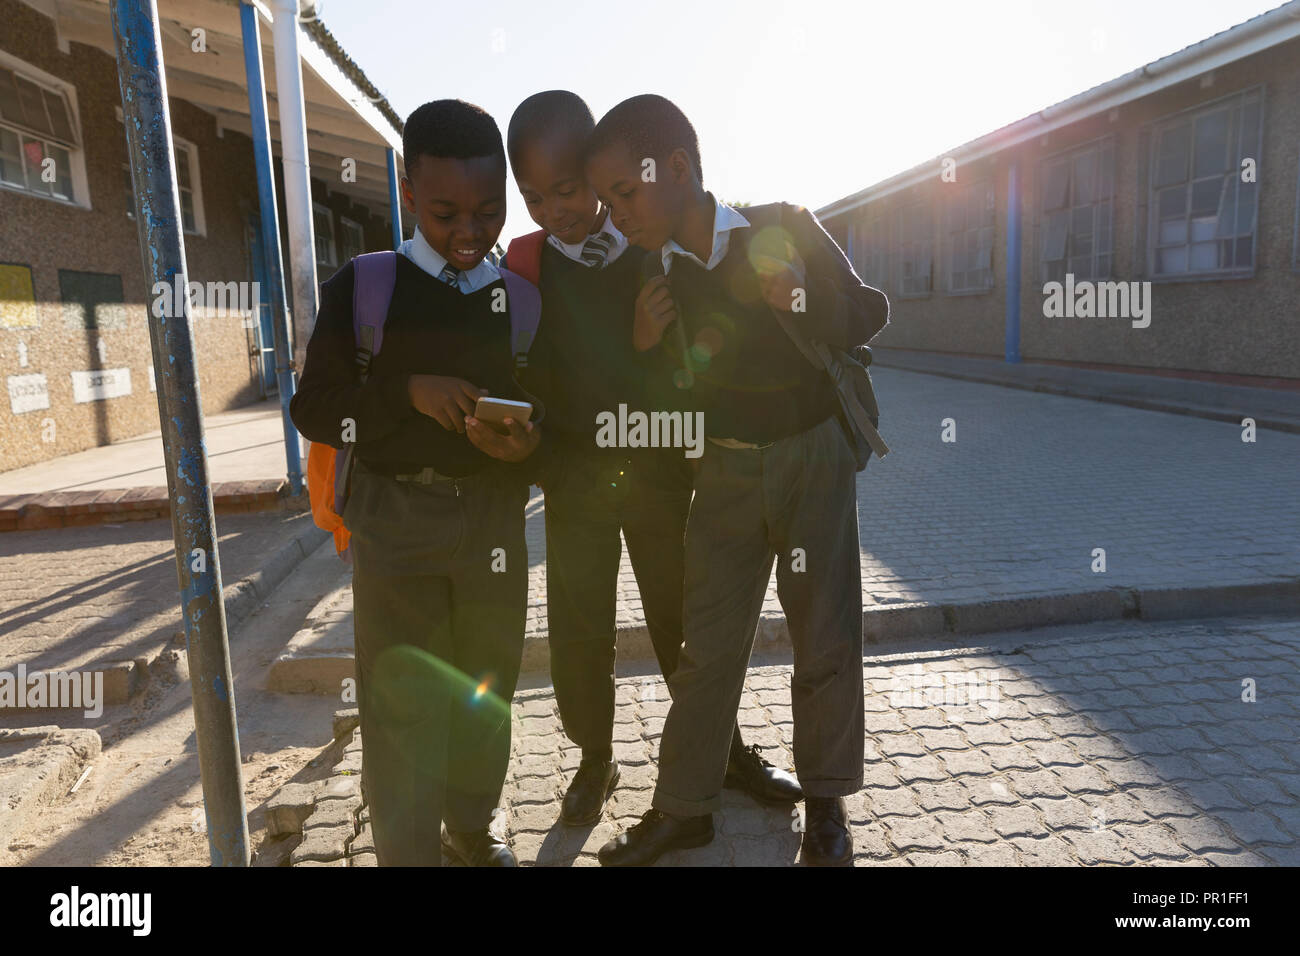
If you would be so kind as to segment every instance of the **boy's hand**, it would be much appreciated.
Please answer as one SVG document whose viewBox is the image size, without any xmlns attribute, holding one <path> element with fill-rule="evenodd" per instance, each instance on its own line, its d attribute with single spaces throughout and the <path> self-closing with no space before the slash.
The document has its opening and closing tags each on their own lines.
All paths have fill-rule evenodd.
<svg viewBox="0 0 1300 956">
<path fill-rule="evenodd" d="M 764 298 L 773 308 L 788 312 L 792 311 L 792 307 L 796 290 L 805 288 L 806 268 L 802 258 L 792 246 L 787 246 L 788 261 L 768 256 L 756 256 L 753 263 L 756 271 L 760 290 Z"/>
<path fill-rule="evenodd" d="M 477 400 L 481 396 L 487 394 L 487 390 L 481 389 L 462 379 L 453 377 L 432 375 L 410 375 L 408 382 L 408 393 L 411 405 L 422 414 L 432 418 L 447 430 L 465 434 L 465 418 L 474 412 Z"/>
<path fill-rule="evenodd" d="M 665 329 L 679 314 L 671 297 L 666 275 L 658 275 L 650 279 L 642 288 L 636 300 L 633 339 L 634 348 L 638 351 L 646 351 L 659 344 Z"/>
<path fill-rule="evenodd" d="M 467 435 L 471 443 L 491 457 L 508 462 L 521 462 L 534 452 L 540 444 L 541 430 L 531 422 L 522 425 L 513 418 L 505 418 L 504 423 L 509 430 L 507 434 L 502 434 L 487 424 L 468 416 L 465 420 Z"/>
</svg>

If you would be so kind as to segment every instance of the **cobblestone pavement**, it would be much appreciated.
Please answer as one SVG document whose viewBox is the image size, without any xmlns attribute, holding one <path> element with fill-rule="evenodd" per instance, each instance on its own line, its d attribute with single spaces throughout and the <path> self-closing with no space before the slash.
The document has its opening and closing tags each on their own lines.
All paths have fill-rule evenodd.
<svg viewBox="0 0 1300 956">
<path fill-rule="evenodd" d="M 156 648 L 181 627 L 178 586 L 170 521 L 155 520 L 0 534 L 0 670 L 11 670 L 21 661 L 29 669 L 84 669 L 92 663 L 131 660 Z M 223 585 L 229 585 L 254 571 L 311 522 L 307 514 L 276 513 L 216 516 Z"/>
<path fill-rule="evenodd" d="M 1116 622 L 990 637 L 984 647 L 872 657 L 864 661 L 867 741 L 864 791 L 848 800 L 858 865 L 1300 865 L 1300 663 L 1300 622 L 1270 617 L 1168 623 Z M 525 865 L 594 865 L 597 848 L 647 810 L 653 791 L 659 737 L 669 704 L 664 683 L 653 677 L 619 680 L 614 747 L 623 775 L 602 821 L 594 827 L 568 828 L 558 823 L 560 800 L 580 756 L 562 733 L 550 687 L 521 691 L 514 702 L 514 753 L 497 824 Z M 728 790 L 713 843 L 703 849 L 671 853 L 659 865 L 791 865 L 799 855 L 798 811 L 764 808 Z M 739 716 L 747 741 L 765 745 L 774 764 L 792 767 L 789 665 L 751 666 Z M 348 850 L 351 865 L 374 865 L 373 843 L 364 809 Z M 360 772 L 358 737 L 338 771 Z M 344 865 L 340 842 L 333 862 L 312 865 Z"/>
<path fill-rule="evenodd" d="M 1271 581 L 1300 573 L 1300 435 L 1260 430 L 1256 443 L 1243 443 L 1239 426 L 1207 420 L 883 368 L 872 372 L 882 411 L 882 431 L 893 450 L 886 459 L 872 459 L 858 481 L 864 605 L 910 602 L 965 603 L 1003 597 L 1084 591 L 1112 587 L 1190 587 Z M 529 504 L 530 637 L 545 633 L 544 528 L 540 494 Z M 619 625 L 643 622 L 636 582 L 625 556 L 619 576 Z M 955 422 L 956 442 L 941 441 L 942 422 L 950 417 Z M 763 611 L 779 614 L 773 575 Z M 1095 548 L 1105 548 L 1106 572 L 1092 571 Z"/>
</svg>

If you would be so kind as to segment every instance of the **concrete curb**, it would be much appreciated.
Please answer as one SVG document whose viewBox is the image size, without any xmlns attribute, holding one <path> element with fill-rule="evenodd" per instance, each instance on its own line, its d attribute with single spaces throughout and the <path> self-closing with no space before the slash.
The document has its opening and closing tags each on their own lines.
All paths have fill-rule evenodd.
<svg viewBox="0 0 1300 956">
<path fill-rule="evenodd" d="M 158 486 L 0 496 L 0 532 L 46 529 L 164 518 L 170 518 L 170 500 L 166 486 Z M 309 504 L 306 492 L 293 497 L 286 479 L 265 479 L 252 481 L 220 482 L 212 484 L 213 511 L 217 514 L 250 513 L 272 511 L 308 511 Z"/>
<path fill-rule="evenodd" d="M 310 523 L 293 538 L 287 542 L 251 573 L 222 588 L 228 635 L 256 610 L 304 559 L 332 536 Z M 151 654 L 124 663 L 128 672 L 113 686 L 120 686 L 120 692 L 109 693 L 107 680 L 105 687 L 105 704 L 124 704 L 152 678 L 165 675 L 180 682 L 188 679 L 188 661 L 184 651 L 185 635 L 183 629 L 174 633 L 171 643 L 160 646 Z"/>
<path fill-rule="evenodd" d="M 304 530 L 284 545 L 255 571 L 223 589 L 223 600 L 225 605 L 228 630 L 254 611 L 259 603 L 265 601 L 279 584 L 304 560 L 332 535 L 310 523 Z"/>
<path fill-rule="evenodd" d="M 892 361 L 886 356 L 878 356 L 873 361 L 873 366 L 998 386 L 1120 405 L 1146 410 L 1197 417 L 1240 425 L 1243 415 L 1219 408 L 1113 393 L 1071 384 L 1060 384 L 1042 381 L 1023 381 L 972 372 L 920 367 Z M 1300 422 L 1265 415 L 1252 415 L 1257 427 L 1291 433 L 1300 434 Z"/>
<path fill-rule="evenodd" d="M 1112 588 L 1070 593 L 1052 593 L 957 604 L 914 603 L 870 606 L 863 611 L 864 648 L 897 647 L 948 635 L 957 636 L 1125 619 L 1168 620 L 1223 616 L 1230 614 L 1300 613 L 1300 575 L 1279 581 L 1186 588 Z M 791 644 L 785 616 L 771 613 L 760 618 L 753 653 L 790 652 Z M 645 625 L 618 630 L 618 653 L 621 660 L 655 660 Z M 525 673 L 549 672 L 549 658 L 544 639 L 536 639 L 525 651 Z"/>
<path fill-rule="evenodd" d="M 1138 588 L 1116 587 L 1079 592 L 1019 596 L 961 604 L 908 603 L 870 606 L 863 611 L 864 650 L 901 649 L 938 638 L 1125 619 L 1152 620 L 1190 619 L 1240 614 L 1300 613 L 1300 576 L 1271 581 L 1190 588 Z M 338 694 L 341 681 L 354 675 L 350 644 L 350 618 L 343 633 L 336 613 L 324 620 L 336 598 L 321 601 L 322 619 L 316 623 L 309 617 L 302 630 L 303 641 L 291 644 L 276 662 L 270 689 L 290 693 Z M 761 616 L 754 644 L 754 654 L 790 654 L 791 646 L 787 622 L 781 613 Z M 647 630 L 644 624 L 617 629 L 619 662 L 656 660 Z M 546 637 L 526 640 L 520 675 L 532 677 L 549 676 L 550 654 Z"/>
<path fill-rule="evenodd" d="M 307 522 L 307 526 L 302 529 L 253 571 L 223 589 L 228 634 L 243 623 L 314 550 L 331 538 L 330 534 Z M 110 706 L 126 704 L 153 679 L 188 680 L 188 664 L 184 649 L 184 630 L 177 630 L 169 642 L 163 642 L 133 658 L 96 661 L 92 669 L 104 673 L 103 703 Z M 22 708 L 33 713 L 52 713 L 50 708 Z"/>
</svg>

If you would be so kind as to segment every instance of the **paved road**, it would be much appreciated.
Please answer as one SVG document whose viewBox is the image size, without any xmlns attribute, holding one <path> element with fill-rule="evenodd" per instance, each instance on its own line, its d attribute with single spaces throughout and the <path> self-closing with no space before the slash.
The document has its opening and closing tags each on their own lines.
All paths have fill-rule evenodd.
<svg viewBox="0 0 1300 956">
<path fill-rule="evenodd" d="M 866 658 L 864 670 L 867 738 L 864 791 L 848 800 L 858 865 L 1300 865 L 1300 664 L 1300 620 L 1244 619 L 1152 624 L 1121 622 L 989 637 L 984 647 Z M 521 691 L 515 699 L 513 757 L 499 824 L 525 865 L 593 865 L 595 849 L 649 808 L 662 723 L 669 705 L 665 686 L 654 676 L 619 680 L 614 752 L 623 767 L 621 783 L 600 824 L 572 829 L 557 823 L 562 793 L 580 757 L 562 734 L 550 687 Z M 670 853 L 659 865 L 790 865 L 799 849 L 798 816 L 788 810 L 764 808 L 730 791 L 715 819 L 717 838 L 703 849 Z M 772 762 L 791 767 L 790 666 L 752 666 L 738 716 L 747 740 L 766 745 Z M 352 865 L 373 865 L 373 841 L 367 824 L 351 844 Z M 1243 702 L 1243 681 L 1253 681 L 1255 702 Z"/>
<path fill-rule="evenodd" d="M 1226 423 L 888 369 L 873 372 L 883 414 L 881 428 L 893 451 L 886 459 L 873 459 L 858 479 L 864 605 L 905 602 L 964 603 L 992 598 L 1122 587 L 1184 587 L 1272 581 L 1300 573 L 1300 435 L 1260 430 L 1256 443 L 1242 443 L 1240 428 Z M 530 634 L 545 633 L 544 534 L 539 497 L 530 506 Z M 620 625 L 642 621 L 636 584 L 625 556 L 620 576 Z M 779 614 L 773 576 L 764 611 Z M 944 419 L 955 422 L 956 442 L 942 441 Z M 1105 573 L 1092 571 L 1096 548 L 1105 549 Z"/>
<path fill-rule="evenodd" d="M 1299 435 L 1262 431 L 1254 444 L 1241 443 L 1238 428 L 1223 423 L 881 368 L 875 375 L 893 455 L 871 462 L 858 480 L 865 603 L 966 602 L 996 597 L 1134 586 L 1192 586 L 1277 580 L 1300 572 Z M 20 659 L 73 666 L 108 653 L 129 658 L 140 634 L 168 631 L 176 600 L 166 523 L 0 534 L 0 666 Z M 234 581 L 279 534 L 283 516 L 220 516 L 225 581 Z M 529 503 L 530 599 L 528 629 L 533 637 L 545 633 L 545 554 L 541 495 Z M 620 576 L 619 624 L 638 625 L 643 617 L 630 565 L 625 559 Z M 1094 548 L 1106 549 L 1106 573 L 1092 572 Z M 955 420 L 957 442 L 941 441 L 942 421 Z M 779 613 L 773 582 L 764 610 Z M 265 431 L 278 423 L 263 418 L 257 426 Z"/>
<path fill-rule="evenodd" d="M 106 662 L 129 660 L 151 653 L 182 627 L 170 520 L 149 521 L 0 534 L 0 671 L 13 671 L 20 661 L 31 669 L 91 669 Z M 249 515 L 218 515 L 216 521 L 223 582 L 227 586 L 254 571 L 311 522 L 308 515 L 281 512 Z"/>
</svg>

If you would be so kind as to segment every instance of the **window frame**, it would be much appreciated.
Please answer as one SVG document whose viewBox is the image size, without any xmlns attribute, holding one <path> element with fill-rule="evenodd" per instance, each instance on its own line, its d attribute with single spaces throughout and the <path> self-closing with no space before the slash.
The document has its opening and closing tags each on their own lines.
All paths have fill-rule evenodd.
<svg viewBox="0 0 1300 956">
<path fill-rule="evenodd" d="M 325 203 L 318 201 L 312 201 L 313 217 L 313 242 L 316 265 L 331 268 L 338 268 L 338 247 L 337 238 L 334 226 L 334 214 L 332 209 Z M 318 230 L 318 224 L 322 217 L 328 225 L 328 236 L 330 259 L 326 260 L 320 257 L 320 248 L 319 244 L 321 237 Z"/>
<path fill-rule="evenodd" d="M 935 204 L 933 196 L 923 196 L 898 204 L 894 211 L 893 248 L 896 248 L 896 297 L 912 299 L 927 298 L 934 294 L 935 258 Z M 906 248 L 907 244 L 923 244 L 926 248 L 926 258 L 929 266 L 925 291 L 907 291 L 904 270 L 907 264 L 912 261 Z M 906 231 L 902 227 L 904 219 L 914 215 L 922 227 L 916 231 L 924 234 L 923 238 L 906 238 Z"/>
<path fill-rule="evenodd" d="M 961 202 L 966 203 L 973 192 L 982 189 L 985 198 L 982 204 L 989 217 L 989 221 L 974 227 L 966 226 L 960 231 L 963 237 L 975 231 L 977 256 L 980 242 L 979 230 L 989 229 L 989 257 L 987 285 L 953 288 L 953 266 L 955 262 L 955 232 L 949 228 L 949 219 L 955 207 L 951 198 L 941 204 L 942 212 L 940 227 L 943 257 L 944 294 L 950 296 L 984 295 L 993 292 L 997 286 L 994 265 L 994 253 L 997 237 L 997 221 L 996 190 L 993 176 L 989 176 L 963 184 L 945 184 L 943 188 L 951 194 L 961 191 Z"/>
<path fill-rule="evenodd" d="M 890 286 L 891 251 L 892 253 L 889 210 L 877 203 L 866 207 L 868 212 L 860 216 L 850 224 L 853 234 L 852 264 L 860 279 L 869 286 L 883 290 Z"/>
<path fill-rule="evenodd" d="M 1147 141 L 1144 161 L 1145 189 L 1142 197 L 1145 210 L 1143 248 L 1145 276 L 1154 283 L 1198 282 L 1254 278 L 1258 267 L 1260 194 L 1258 178 L 1254 184 L 1254 212 L 1251 239 L 1250 267 L 1208 270 L 1200 269 L 1169 273 L 1157 272 L 1157 252 L 1161 247 L 1157 240 L 1160 224 L 1158 192 L 1173 186 L 1156 187 L 1160 133 L 1184 121 L 1190 124 L 1186 174 L 1183 181 L 1186 192 L 1184 207 L 1188 238 L 1183 247 L 1190 251 L 1195 242 L 1191 236 L 1193 191 L 1197 178 L 1195 174 L 1195 123 L 1200 116 L 1226 108 L 1230 108 L 1237 139 L 1237 159 L 1223 175 L 1234 182 L 1233 215 L 1237 214 L 1241 188 L 1240 165 L 1242 157 L 1253 156 L 1258 164 L 1262 158 L 1266 105 L 1264 84 L 1255 84 L 1156 118 L 1144 126 Z M 1253 96 L 1258 106 L 1259 115 L 1255 143 L 1248 147 L 1242 143 L 1241 112 Z M 1235 243 L 1244 237 L 1235 233 L 1229 239 L 1198 240 Z"/>
<path fill-rule="evenodd" d="M 187 159 L 187 169 L 191 184 L 189 188 L 196 226 L 193 230 L 185 227 L 183 215 L 183 202 L 180 207 L 182 216 L 181 222 L 183 234 L 206 237 L 206 225 L 199 172 L 198 149 L 194 143 L 173 133 L 173 146 L 174 162 L 179 160 L 178 148 L 185 151 Z M 126 217 L 135 222 L 134 193 L 134 185 L 128 156 L 124 158 L 120 166 L 123 173 L 126 198 Z M 125 138 L 124 118 L 119 105 L 115 110 L 117 122 L 122 125 L 123 138 Z M 177 183 L 178 201 L 182 190 L 178 164 L 177 169 Z"/>
<path fill-rule="evenodd" d="M 1085 207 L 1073 205 L 1074 178 L 1073 171 L 1075 160 L 1083 154 L 1095 150 L 1098 154 L 1098 173 L 1100 178 L 1102 155 L 1109 149 L 1111 166 L 1109 196 L 1095 199 L 1089 204 L 1093 209 L 1093 228 L 1094 246 L 1090 257 L 1096 270 L 1096 261 L 1102 254 L 1109 257 L 1109 266 L 1104 274 L 1095 271 L 1085 278 L 1091 281 L 1110 281 L 1116 276 L 1115 209 L 1118 185 L 1118 142 L 1114 133 L 1108 133 L 1040 157 L 1036 171 L 1036 201 L 1035 260 L 1040 282 L 1059 281 L 1048 276 L 1047 243 L 1050 211 L 1046 207 L 1047 166 L 1062 161 L 1068 163 L 1067 204 L 1063 209 L 1067 215 L 1064 255 L 1065 273 L 1070 273 L 1070 238 L 1073 232 L 1073 214 L 1076 209 Z M 1103 253 L 1097 250 L 1095 239 L 1097 232 L 1097 208 L 1104 202 L 1110 202 L 1109 249 Z"/>
<path fill-rule="evenodd" d="M 195 221 L 195 229 L 190 229 L 184 226 L 183 215 L 183 202 L 180 203 L 182 218 L 182 227 L 184 234 L 202 236 L 206 236 L 206 228 L 200 171 L 199 151 L 196 144 L 173 133 L 173 148 L 174 160 L 177 165 L 177 192 L 179 201 L 184 190 L 181 183 L 179 166 L 181 150 L 186 153 L 187 168 L 191 184 L 189 188 Z"/>
<path fill-rule="evenodd" d="M 48 134 L 0 117 L 0 126 L 19 138 L 19 158 L 22 163 L 24 181 L 22 185 L 0 180 L 0 189 L 21 195 L 84 209 L 91 207 L 85 156 L 85 139 L 80 117 L 75 85 L 34 66 L 8 52 L 0 50 L 0 68 L 11 72 L 48 93 L 60 97 L 66 107 L 69 132 L 67 138 L 54 133 Z M 23 147 L 23 138 L 40 144 L 44 155 L 49 157 L 51 145 L 66 152 L 68 181 L 71 195 L 66 197 L 54 194 L 53 183 L 48 192 L 34 190 L 26 183 L 28 167 Z M 48 101 L 43 98 L 48 118 Z"/>
<path fill-rule="evenodd" d="M 360 223 L 345 216 L 339 216 L 340 236 L 340 259 L 347 262 L 354 257 L 348 255 L 346 236 L 350 228 L 355 229 L 358 241 L 356 255 L 364 254 L 365 248 L 365 238 L 364 229 Z"/>
</svg>

